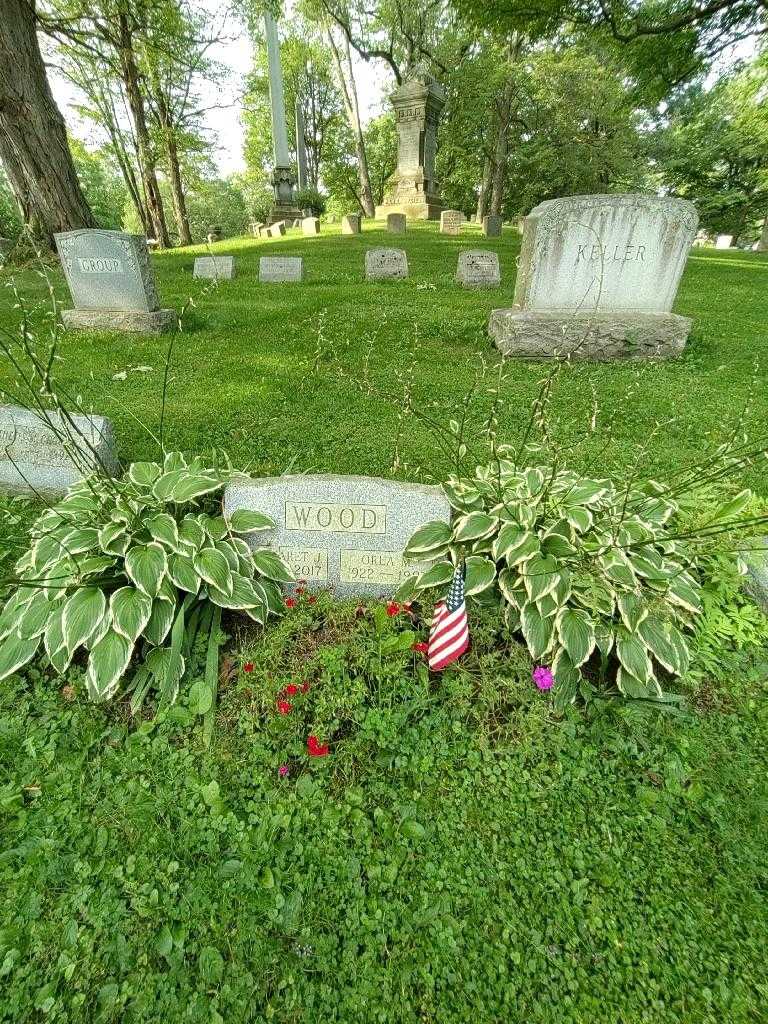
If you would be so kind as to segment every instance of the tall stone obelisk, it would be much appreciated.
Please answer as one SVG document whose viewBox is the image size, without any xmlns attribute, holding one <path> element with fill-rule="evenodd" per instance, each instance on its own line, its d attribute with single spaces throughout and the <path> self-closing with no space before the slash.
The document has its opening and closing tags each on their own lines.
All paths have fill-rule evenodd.
<svg viewBox="0 0 768 1024">
<path fill-rule="evenodd" d="M 291 164 L 289 151 L 278 35 L 276 21 L 269 12 L 265 12 L 264 19 L 268 58 L 274 165 L 272 182 L 275 196 L 274 206 L 270 218 L 270 223 L 297 218 L 302 215 L 296 207 L 294 189 L 295 180 Z"/>
</svg>

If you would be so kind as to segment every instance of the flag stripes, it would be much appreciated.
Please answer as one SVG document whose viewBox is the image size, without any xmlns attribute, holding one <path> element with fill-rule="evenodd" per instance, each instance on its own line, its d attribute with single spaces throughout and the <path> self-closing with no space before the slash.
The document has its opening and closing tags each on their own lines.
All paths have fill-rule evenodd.
<svg viewBox="0 0 768 1024">
<path fill-rule="evenodd" d="M 431 626 L 428 647 L 428 663 L 431 670 L 440 671 L 456 660 L 469 648 L 469 634 L 464 589 L 463 571 L 457 566 L 446 600 L 437 604 Z"/>
</svg>

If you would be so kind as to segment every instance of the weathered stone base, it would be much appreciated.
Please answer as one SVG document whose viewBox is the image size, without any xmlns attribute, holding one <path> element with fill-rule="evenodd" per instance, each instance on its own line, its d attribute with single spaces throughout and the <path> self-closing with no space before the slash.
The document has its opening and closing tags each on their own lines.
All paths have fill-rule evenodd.
<svg viewBox="0 0 768 1024">
<path fill-rule="evenodd" d="M 159 334 L 174 329 L 178 321 L 177 313 L 171 309 L 162 309 L 150 312 L 144 311 L 98 310 L 80 309 L 67 309 L 61 311 L 61 318 L 66 328 L 77 330 L 115 331 L 130 333 Z"/>
<path fill-rule="evenodd" d="M 387 216 L 392 213 L 405 214 L 409 220 L 439 220 L 443 208 L 441 204 L 433 203 L 394 203 L 377 206 L 375 212 L 375 220 L 386 220 Z"/>
<path fill-rule="evenodd" d="M 636 311 L 590 314 L 565 310 L 529 311 L 512 308 L 491 311 L 488 330 L 498 349 L 505 355 L 527 359 L 566 358 L 601 361 L 667 359 L 680 355 L 684 349 L 692 323 L 691 319 L 671 313 L 645 313 Z"/>
<path fill-rule="evenodd" d="M 292 205 L 276 204 L 269 214 L 268 221 L 268 226 L 285 220 L 290 227 L 294 220 L 300 220 L 304 217 L 304 213 L 296 207 Z"/>
</svg>

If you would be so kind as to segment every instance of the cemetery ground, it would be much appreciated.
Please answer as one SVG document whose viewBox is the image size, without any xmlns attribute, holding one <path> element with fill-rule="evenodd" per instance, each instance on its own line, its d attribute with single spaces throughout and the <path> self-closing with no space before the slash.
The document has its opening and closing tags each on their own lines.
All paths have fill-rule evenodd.
<svg viewBox="0 0 768 1024">
<path fill-rule="evenodd" d="M 78 668 L 65 685 L 34 667 L 0 685 L 0 1021 L 455 1022 L 758 1022 L 768 995 L 765 824 L 768 723 L 765 708 L 768 626 L 725 567 L 709 585 L 682 708 L 602 701 L 557 715 L 531 682 L 531 659 L 485 614 L 471 612 L 472 650 L 456 667 L 433 679 L 412 644 L 425 639 L 424 620 L 373 601 L 337 603 L 299 593 L 284 618 L 264 632 L 229 621 L 214 738 L 205 746 L 197 710 L 183 695 L 171 713 L 135 723 L 121 704 L 102 709 L 85 702 Z M 438 236 L 434 225 L 410 225 L 403 237 L 371 229 L 343 238 L 327 225 L 320 237 L 223 240 L 212 251 L 236 256 L 236 277 L 215 287 L 191 279 L 195 248 L 153 256 L 164 307 L 194 301 L 174 342 L 166 415 L 167 446 L 208 455 L 223 448 L 237 467 L 257 475 L 307 471 L 391 475 L 439 481 L 449 469 L 418 422 L 399 418 L 403 375 L 419 400 L 458 405 L 473 380 L 479 355 L 498 365 L 485 331 L 489 311 L 512 303 L 518 235 L 486 240 L 474 227 L 457 237 Z M 575 467 L 625 473 L 646 444 L 643 474 L 663 479 L 709 450 L 737 424 L 760 436 L 768 419 L 765 361 L 768 312 L 768 256 L 693 250 L 674 309 L 696 321 L 683 358 L 658 365 L 584 364 L 563 368 L 555 384 L 552 420 Z M 72 333 L 62 339 L 60 381 L 113 422 L 125 462 L 157 456 L 143 423 L 156 432 L 169 337 Z M 509 360 L 502 384 L 501 439 L 519 437 L 546 366 Z M 497 250 L 503 271 L 501 290 L 466 292 L 452 282 L 460 249 Z M 364 250 L 379 244 L 406 249 L 411 278 L 377 285 L 363 282 Z M 259 285 L 258 257 L 303 255 L 307 273 L 301 284 Z M 9 503 L 3 540 L 4 568 L 23 542 L 24 507 Z M 15 276 L 22 294 L 44 304 L 46 284 L 31 269 Z M 308 730 L 331 740 L 328 756 L 310 759 L 300 752 Z M 0 319 L 9 326 L 18 318 L 11 289 L 1 290 Z M 293 714 L 275 714 L 275 698 L 295 685 Z M 742 482 L 768 499 L 768 479 L 751 471 Z M 477 434 L 488 406 L 482 402 L 468 419 Z M 602 430 L 588 431 L 597 399 Z M 57 295 L 68 304 L 62 276 L 54 274 Z"/>
</svg>

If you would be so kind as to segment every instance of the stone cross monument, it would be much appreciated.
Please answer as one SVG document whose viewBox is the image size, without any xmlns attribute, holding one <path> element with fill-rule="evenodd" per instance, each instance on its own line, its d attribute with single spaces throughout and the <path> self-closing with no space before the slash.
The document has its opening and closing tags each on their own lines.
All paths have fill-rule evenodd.
<svg viewBox="0 0 768 1024">
<path fill-rule="evenodd" d="M 412 219 L 439 219 L 442 207 L 438 184 L 435 177 L 438 120 L 445 103 L 443 89 L 435 79 L 421 67 L 413 69 L 401 86 L 389 97 L 395 112 L 398 140 L 398 167 L 387 185 L 384 204 L 376 209 L 376 219 L 384 219 L 392 212 L 401 213 Z"/>
<path fill-rule="evenodd" d="M 269 84 L 273 141 L 274 166 L 272 182 L 275 196 L 274 206 L 270 217 L 270 223 L 296 218 L 302 215 L 296 207 L 294 190 L 295 180 L 291 164 L 288 143 L 278 35 L 276 21 L 269 12 L 265 12 L 264 17 L 269 69 Z"/>
</svg>

